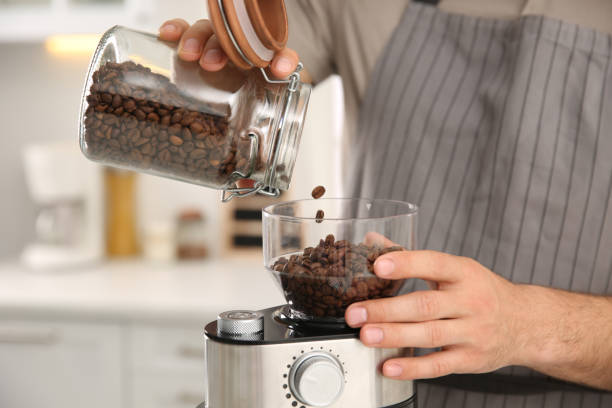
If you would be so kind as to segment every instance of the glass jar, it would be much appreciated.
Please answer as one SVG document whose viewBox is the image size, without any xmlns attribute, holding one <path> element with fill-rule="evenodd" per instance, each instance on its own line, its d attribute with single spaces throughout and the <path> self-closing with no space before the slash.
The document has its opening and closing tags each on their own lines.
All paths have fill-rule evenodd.
<svg viewBox="0 0 612 408">
<path fill-rule="evenodd" d="M 288 318 L 301 324 L 322 328 L 345 328 L 344 314 L 347 307 L 352 303 L 365 300 L 394 296 L 400 292 L 403 281 L 378 278 L 373 272 L 373 264 L 378 257 L 388 252 L 416 249 L 417 207 L 410 203 L 388 200 L 351 199 L 335 199 L 301 200 L 272 205 L 263 209 L 263 229 L 264 263 L 279 284 L 288 303 L 283 313 Z"/>
<path fill-rule="evenodd" d="M 80 117 L 80 147 L 88 158 L 104 164 L 171 178 L 224 190 L 223 199 L 258 193 L 277 195 L 288 188 L 297 152 L 311 87 L 300 82 L 299 69 L 286 80 L 269 80 L 264 68 L 243 71 L 231 63 L 219 72 L 206 72 L 195 62 L 186 62 L 178 59 L 176 43 L 163 42 L 153 35 L 115 26 L 103 35 L 91 62 L 83 95 Z M 241 179 L 254 179 L 254 187 L 237 188 L 236 182 Z"/>
<path fill-rule="evenodd" d="M 206 241 L 206 232 L 204 222 L 204 218 L 201 212 L 197 210 L 185 210 L 180 213 L 178 217 L 176 241 L 176 252 L 177 258 L 182 260 L 191 259 L 200 259 L 205 258 L 207 254 Z"/>
</svg>

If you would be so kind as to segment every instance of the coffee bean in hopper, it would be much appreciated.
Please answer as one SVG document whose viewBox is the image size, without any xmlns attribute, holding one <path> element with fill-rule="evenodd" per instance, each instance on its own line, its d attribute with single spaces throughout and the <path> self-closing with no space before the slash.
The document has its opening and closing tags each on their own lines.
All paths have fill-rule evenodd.
<svg viewBox="0 0 612 408">
<path fill-rule="evenodd" d="M 324 211 L 320 209 L 316 212 L 316 218 L 315 222 L 320 223 L 323 221 L 324 215 Z"/>
<path fill-rule="evenodd" d="M 288 258 L 282 257 L 276 260 L 270 268 L 278 273 L 286 297 L 294 309 L 313 317 L 325 317 L 342 318 L 346 309 L 351 303 L 396 295 L 403 284 L 402 280 L 389 280 L 378 278 L 374 273 L 374 263 L 378 257 L 390 252 L 405 250 L 400 246 L 383 247 L 374 245 L 356 244 L 343 240 L 336 240 L 333 234 L 329 234 L 315 247 L 305 247 L 301 253 L 292 255 Z"/>
</svg>

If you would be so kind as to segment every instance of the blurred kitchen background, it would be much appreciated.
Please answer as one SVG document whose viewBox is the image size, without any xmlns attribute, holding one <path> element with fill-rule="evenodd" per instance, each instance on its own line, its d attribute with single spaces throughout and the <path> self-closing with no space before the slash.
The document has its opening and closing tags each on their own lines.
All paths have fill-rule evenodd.
<svg viewBox="0 0 612 408">
<path fill-rule="evenodd" d="M 226 309 L 269 307 L 283 302 L 280 292 L 263 268 L 261 252 L 260 208 L 273 200 L 257 197 L 221 204 L 221 192 L 142 174 L 110 172 L 87 161 L 78 150 L 78 109 L 89 60 L 100 34 L 117 24 L 155 33 L 164 20 L 179 16 L 190 22 L 206 17 L 205 0 L 0 0 L 0 275 L 0 408 L 144 407 L 195 407 L 204 397 L 203 325 Z M 281 199 L 307 198 L 315 185 L 326 185 L 327 197 L 340 196 L 340 149 L 342 129 L 342 96 L 340 79 L 333 77 L 314 88 L 291 187 Z"/>
</svg>

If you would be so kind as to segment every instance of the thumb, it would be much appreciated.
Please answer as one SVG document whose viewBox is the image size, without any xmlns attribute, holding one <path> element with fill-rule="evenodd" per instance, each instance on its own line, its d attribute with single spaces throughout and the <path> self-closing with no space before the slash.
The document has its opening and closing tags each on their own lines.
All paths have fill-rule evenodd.
<svg viewBox="0 0 612 408">
<path fill-rule="evenodd" d="M 270 70 L 273 76 L 277 78 L 285 78 L 289 76 L 296 68 L 299 62 L 299 58 L 297 53 L 293 49 L 285 48 L 280 51 L 276 53 L 270 64 Z"/>
</svg>

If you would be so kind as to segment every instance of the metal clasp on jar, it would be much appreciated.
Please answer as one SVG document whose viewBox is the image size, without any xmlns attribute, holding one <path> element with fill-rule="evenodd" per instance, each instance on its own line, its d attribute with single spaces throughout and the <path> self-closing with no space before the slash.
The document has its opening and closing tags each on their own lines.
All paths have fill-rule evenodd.
<svg viewBox="0 0 612 408">
<path fill-rule="evenodd" d="M 263 76 L 266 81 L 273 84 L 287 84 L 287 91 L 283 105 L 282 113 L 279 119 L 279 124 L 274 137 L 274 143 L 272 147 L 272 162 L 267 165 L 264 177 L 264 181 L 258 181 L 251 187 L 238 187 L 224 188 L 221 202 L 227 202 L 236 197 L 246 197 L 254 194 L 258 194 L 275 197 L 280 196 L 280 188 L 270 187 L 271 182 L 275 180 L 280 147 L 280 142 L 279 137 L 282 133 L 286 118 L 296 91 L 300 82 L 300 72 L 303 68 L 301 61 L 293 72 L 287 79 L 279 80 L 270 79 L 264 68 L 259 68 Z M 259 136 L 255 133 L 251 132 L 247 135 L 251 140 L 251 145 L 248 171 L 246 174 L 236 169 L 232 174 L 232 178 L 237 177 L 243 179 L 247 179 L 251 174 L 255 166 L 260 145 Z"/>
</svg>

